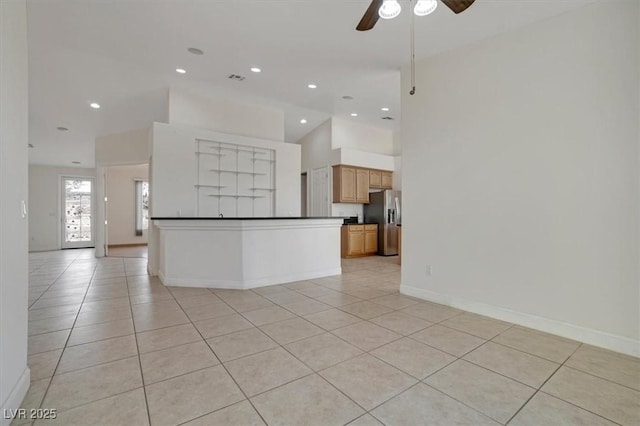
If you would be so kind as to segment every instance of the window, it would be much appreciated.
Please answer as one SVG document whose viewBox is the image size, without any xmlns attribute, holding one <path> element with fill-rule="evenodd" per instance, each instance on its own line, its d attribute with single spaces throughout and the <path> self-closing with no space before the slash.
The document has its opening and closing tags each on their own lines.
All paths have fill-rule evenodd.
<svg viewBox="0 0 640 426">
<path fill-rule="evenodd" d="M 149 217 L 149 185 L 147 181 L 137 180 L 135 183 L 135 192 L 136 200 L 135 205 L 136 213 L 136 228 L 135 230 L 136 236 L 142 236 L 144 230 L 148 229 Z"/>
</svg>

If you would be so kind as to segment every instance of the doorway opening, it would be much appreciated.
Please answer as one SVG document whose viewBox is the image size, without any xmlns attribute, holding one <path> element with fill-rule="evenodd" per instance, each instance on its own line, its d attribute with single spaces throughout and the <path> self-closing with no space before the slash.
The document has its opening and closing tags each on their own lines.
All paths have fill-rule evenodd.
<svg viewBox="0 0 640 426">
<path fill-rule="evenodd" d="M 105 255 L 109 257 L 148 258 L 149 199 L 149 172 L 148 163 L 139 165 L 113 166 L 104 168 L 105 196 L 105 235 L 106 245 Z"/>
<path fill-rule="evenodd" d="M 62 234 L 61 245 L 61 249 L 82 248 L 91 248 L 95 246 L 94 239 L 94 223 L 93 219 L 94 201 L 93 197 L 94 185 L 94 178 L 64 176 L 61 179 Z"/>
</svg>

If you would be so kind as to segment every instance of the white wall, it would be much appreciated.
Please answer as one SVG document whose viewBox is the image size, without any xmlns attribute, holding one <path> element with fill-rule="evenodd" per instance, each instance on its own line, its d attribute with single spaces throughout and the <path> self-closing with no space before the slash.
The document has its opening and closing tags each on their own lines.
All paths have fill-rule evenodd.
<svg viewBox="0 0 640 426">
<path fill-rule="evenodd" d="M 348 148 L 339 148 L 331 151 L 331 165 L 337 165 L 341 164 L 383 170 L 394 171 L 394 157 L 387 155 L 374 153 Z"/>
<path fill-rule="evenodd" d="M 65 168 L 35 165 L 29 165 L 29 197 L 30 213 L 28 222 L 29 226 L 29 251 L 40 251 L 57 250 L 61 248 L 62 229 L 61 224 L 62 213 L 61 196 L 61 176 L 95 177 L 95 169 L 83 168 Z"/>
<path fill-rule="evenodd" d="M 332 120 L 329 119 L 317 127 L 297 142 L 301 147 L 301 167 L 303 171 L 310 171 L 311 169 L 328 166 L 330 164 L 332 128 Z"/>
<path fill-rule="evenodd" d="M 350 148 L 355 150 L 388 155 L 393 155 L 393 131 L 359 123 L 353 120 L 336 117 L 332 117 L 332 149 L 345 148 Z"/>
<path fill-rule="evenodd" d="M 639 114 L 638 1 L 609 1 L 589 6 L 417 63 L 417 95 L 402 95 L 404 219 L 402 291 L 639 356 L 638 218 L 639 192 L 638 119 Z M 432 276 L 426 276 L 426 264 L 432 265 Z M 407 85 L 406 69 L 402 77 Z"/>
<path fill-rule="evenodd" d="M 302 170 L 308 171 L 315 168 L 325 167 L 331 165 L 344 164 L 377 169 L 394 170 L 394 159 L 391 155 L 394 150 L 393 132 L 336 117 L 332 117 L 298 141 L 302 148 Z M 363 216 L 363 205 L 350 203 L 331 203 L 330 210 L 332 216 Z M 330 185 L 332 185 L 332 175 L 330 175 Z"/>
<path fill-rule="evenodd" d="M 150 149 L 149 128 L 145 128 L 128 132 L 108 135 L 96 138 L 96 153 L 95 151 L 96 166 L 122 165 L 129 164 L 139 164 L 148 162 Z"/>
<path fill-rule="evenodd" d="M 196 217 L 196 193 L 195 186 L 197 182 L 196 169 L 195 142 L 198 138 L 242 145 L 260 147 L 275 150 L 276 165 L 275 172 L 275 216 L 300 216 L 300 163 L 300 145 L 218 133 L 191 127 L 154 123 L 150 184 L 152 215 L 158 217 L 175 217 L 179 209 L 184 217 Z"/>
<path fill-rule="evenodd" d="M 26 205 L 28 194 L 27 148 L 28 140 L 28 70 L 26 4 L 25 0 L 5 0 L 0 3 L 0 51 L 2 55 L 0 62 L 0 150 L 0 235 L 0 400 L 2 412 L 19 407 L 29 387 L 30 377 L 27 361 L 27 310 L 28 290 L 27 221 L 23 214 L 22 204 Z M 3 414 L 0 418 L 0 424 L 7 425 L 11 422 Z"/>
<path fill-rule="evenodd" d="M 209 98 L 182 90 L 171 88 L 169 95 L 169 124 L 190 126 L 225 133 L 284 142 L 284 111 L 255 105 L 241 103 L 223 98 Z"/>
<path fill-rule="evenodd" d="M 135 189 L 136 185 L 136 180 L 143 180 L 148 181 L 148 165 L 144 164 L 135 166 L 114 166 L 106 168 L 107 195 L 108 199 L 107 206 L 108 236 L 107 241 L 108 245 L 143 244 L 147 244 L 147 231 L 143 231 L 143 236 L 136 236 L 135 229 L 136 220 L 135 209 L 136 193 Z"/>
<path fill-rule="evenodd" d="M 393 177 L 392 186 L 394 190 L 402 190 L 402 157 L 397 155 L 394 159 L 394 170 Z"/>
</svg>

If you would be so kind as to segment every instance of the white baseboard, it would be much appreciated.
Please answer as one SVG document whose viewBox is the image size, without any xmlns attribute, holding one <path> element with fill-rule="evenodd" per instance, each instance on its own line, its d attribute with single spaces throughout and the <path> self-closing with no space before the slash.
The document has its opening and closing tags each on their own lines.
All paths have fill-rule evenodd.
<svg viewBox="0 0 640 426">
<path fill-rule="evenodd" d="M 292 274 L 285 274 L 266 278 L 245 280 L 241 281 L 202 279 L 185 279 L 173 277 L 166 277 L 162 270 L 158 271 L 158 275 L 161 281 L 165 286 L 186 287 L 212 288 L 227 289 L 249 289 L 262 287 L 279 284 L 325 277 L 335 275 L 341 275 L 343 269 L 339 268 Z"/>
<path fill-rule="evenodd" d="M 526 313 L 519 312 L 496 306 L 469 300 L 455 296 L 447 295 L 411 286 L 401 285 L 400 290 L 402 294 L 445 305 L 523 326 L 607 349 L 640 358 L 640 341 L 625 337 L 587 328 Z"/>
<path fill-rule="evenodd" d="M 12 419 L 4 417 L 9 415 L 10 410 L 17 410 L 21 405 L 30 387 L 30 370 L 28 366 L 25 366 L 25 369 L 9 395 L 2 405 L 2 412 L 0 416 L 0 426 L 9 426 L 12 420 Z"/>
</svg>

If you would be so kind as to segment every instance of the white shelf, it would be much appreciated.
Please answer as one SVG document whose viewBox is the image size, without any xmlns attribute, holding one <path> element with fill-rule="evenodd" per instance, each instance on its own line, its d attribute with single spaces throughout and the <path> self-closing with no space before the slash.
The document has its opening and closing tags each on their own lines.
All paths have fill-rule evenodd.
<svg viewBox="0 0 640 426">
<path fill-rule="evenodd" d="M 242 171 L 225 170 L 215 169 L 209 169 L 210 172 L 221 172 L 233 174 L 242 174 L 256 176 L 266 175 L 266 173 L 258 173 Z"/>
<path fill-rule="evenodd" d="M 197 193 L 196 215 L 213 216 L 224 213 L 225 216 L 269 216 L 274 214 L 275 208 L 275 176 L 276 154 L 275 150 L 258 147 L 232 144 L 213 140 L 195 139 L 196 181 L 194 186 Z"/>
<path fill-rule="evenodd" d="M 226 186 L 216 185 L 206 185 L 198 184 L 194 186 L 199 189 L 202 188 L 218 188 L 216 189 L 226 188 Z"/>
<path fill-rule="evenodd" d="M 242 195 L 236 195 L 216 194 L 208 194 L 209 197 L 224 198 L 249 198 L 254 199 L 263 198 L 267 198 L 264 196 Z"/>
<path fill-rule="evenodd" d="M 205 155 L 218 157 L 222 157 L 227 156 L 224 154 L 216 153 L 200 152 L 196 152 L 196 155 Z"/>
</svg>

